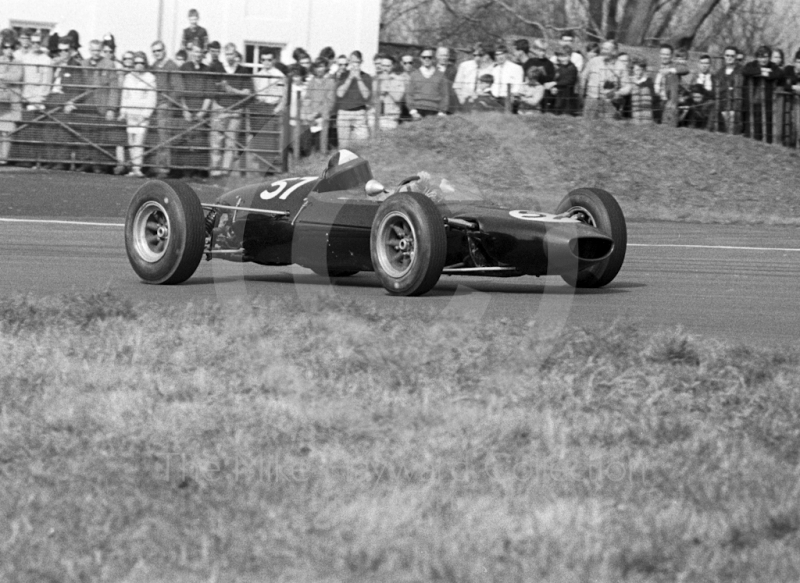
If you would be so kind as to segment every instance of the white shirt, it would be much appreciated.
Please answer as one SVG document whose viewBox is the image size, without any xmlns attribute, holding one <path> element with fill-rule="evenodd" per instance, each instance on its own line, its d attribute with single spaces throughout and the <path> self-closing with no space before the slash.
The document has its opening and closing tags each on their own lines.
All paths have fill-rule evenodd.
<svg viewBox="0 0 800 583">
<path fill-rule="evenodd" d="M 491 92 L 494 97 L 507 97 L 509 92 L 509 84 L 511 94 L 519 94 L 523 82 L 524 76 L 523 68 L 519 65 L 507 59 L 504 64 L 495 64 L 491 73 L 494 77 L 494 84 L 492 85 Z"/>
<path fill-rule="evenodd" d="M 460 102 L 464 103 L 469 97 L 473 97 L 477 95 L 477 86 L 479 77 L 485 74 L 492 74 L 494 64 L 490 62 L 482 68 L 474 58 L 461 63 L 458 68 L 454 83 L 454 90 Z"/>
</svg>

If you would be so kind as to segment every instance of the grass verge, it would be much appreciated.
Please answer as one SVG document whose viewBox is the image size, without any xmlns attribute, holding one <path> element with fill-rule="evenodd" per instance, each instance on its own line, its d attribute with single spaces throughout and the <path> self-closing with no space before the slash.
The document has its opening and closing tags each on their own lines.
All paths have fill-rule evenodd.
<svg viewBox="0 0 800 583">
<path fill-rule="evenodd" d="M 628 220 L 672 220 L 707 223 L 776 224 L 800 225 L 800 177 L 797 151 L 775 145 L 768 145 L 749 139 L 689 129 L 632 125 L 624 122 L 594 121 L 558 116 L 505 116 L 500 113 L 427 119 L 417 124 L 405 124 L 395 131 L 353 149 L 370 161 L 375 175 L 389 186 L 423 169 L 448 178 L 470 194 L 479 193 L 483 198 L 507 205 L 553 212 L 566 191 L 583 186 L 602 187 L 618 197 Z M 326 159 L 319 155 L 303 160 L 292 172 L 318 174 Z"/>
<path fill-rule="evenodd" d="M 321 298 L 298 308 L 296 302 L 260 300 L 228 311 L 212 305 L 169 308 L 133 306 L 111 294 L 50 300 L 0 299 L 0 348 L 6 356 L 0 377 L 0 517 L 0 581 L 554 581 L 796 581 L 800 575 L 800 511 L 798 477 L 800 454 L 800 354 L 795 348 L 767 349 L 702 340 L 675 328 L 650 335 L 623 321 L 602 332 L 571 328 L 553 336 L 536 326 L 494 322 L 476 327 L 428 318 L 409 303 L 390 307 Z"/>
</svg>

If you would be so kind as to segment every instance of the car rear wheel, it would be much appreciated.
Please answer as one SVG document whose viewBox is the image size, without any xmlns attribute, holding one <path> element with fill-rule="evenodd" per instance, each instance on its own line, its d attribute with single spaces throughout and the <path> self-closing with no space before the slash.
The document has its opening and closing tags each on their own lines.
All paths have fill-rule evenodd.
<svg viewBox="0 0 800 583">
<path fill-rule="evenodd" d="M 569 193 L 558 206 L 556 214 L 566 214 L 596 228 L 613 239 L 614 245 L 612 252 L 605 260 L 575 273 L 561 276 L 568 284 L 578 288 L 597 288 L 608 284 L 615 278 L 622 266 L 626 254 L 627 238 L 626 222 L 621 208 L 613 196 L 605 190 L 594 188 L 579 188 Z"/>
<path fill-rule="evenodd" d="M 134 270 L 144 282 L 155 284 L 177 284 L 186 280 L 194 273 L 203 255 L 205 244 L 205 223 L 203 210 L 199 199 L 190 186 L 179 182 L 167 182 L 154 180 L 146 183 L 136 192 L 128 208 L 125 224 L 125 238 L 127 255 Z"/>
<path fill-rule="evenodd" d="M 394 194 L 381 204 L 372 223 L 370 244 L 372 264 L 385 289 L 393 295 L 413 296 L 425 294 L 437 283 L 444 267 L 447 248 L 447 240 L 441 213 L 433 201 L 424 194 L 412 192 Z"/>
</svg>

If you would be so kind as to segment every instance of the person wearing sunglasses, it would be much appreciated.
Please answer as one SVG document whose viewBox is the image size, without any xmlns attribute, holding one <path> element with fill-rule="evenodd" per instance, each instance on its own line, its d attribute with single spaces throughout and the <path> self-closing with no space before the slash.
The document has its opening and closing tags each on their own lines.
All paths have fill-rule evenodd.
<svg viewBox="0 0 800 583">
<path fill-rule="evenodd" d="M 127 73 L 123 82 L 119 121 L 126 121 L 129 153 L 132 169 L 128 176 L 137 177 L 143 177 L 142 169 L 145 140 L 150 118 L 154 111 L 157 103 L 156 82 L 155 76 L 147 70 L 148 66 L 147 58 L 144 52 L 135 52 L 133 62 L 133 70 Z"/>
<path fill-rule="evenodd" d="M 420 57 L 422 64 L 420 68 L 412 72 L 409 80 L 406 98 L 410 115 L 415 121 L 432 115 L 445 116 L 449 106 L 449 84 L 445 76 L 435 65 L 435 49 L 428 47 L 421 52 Z"/>
<path fill-rule="evenodd" d="M 454 89 L 457 97 L 460 103 L 464 104 L 483 93 L 479 89 L 479 78 L 486 75 L 491 75 L 494 64 L 493 55 L 493 47 L 487 43 L 476 43 L 473 48 L 473 58 L 462 62 L 459 66 L 456 75 L 454 83 Z"/>
<path fill-rule="evenodd" d="M 743 94 L 743 82 L 742 67 L 737 60 L 738 48 L 732 45 L 726 47 L 723 52 L 723 63 L 714 75 L 714 83 L 719 101 L 719 130 L 724 132 L 737 134 L 741 133 L 741 113 Z"/>
</svg>

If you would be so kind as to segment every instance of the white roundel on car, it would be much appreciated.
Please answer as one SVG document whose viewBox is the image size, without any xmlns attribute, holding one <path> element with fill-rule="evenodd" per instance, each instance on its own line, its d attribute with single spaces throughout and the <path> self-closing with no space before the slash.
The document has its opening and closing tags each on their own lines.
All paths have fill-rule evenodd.
<svg viewBox="0 0 800 583">
<path fill-rule="evenodd" d="M 523 220 L 545 222 L 579 222 L 575 219 L 541 212 L 526 210 L 512 210 L 508 212 L 512 217 Z"/>
</svg>

